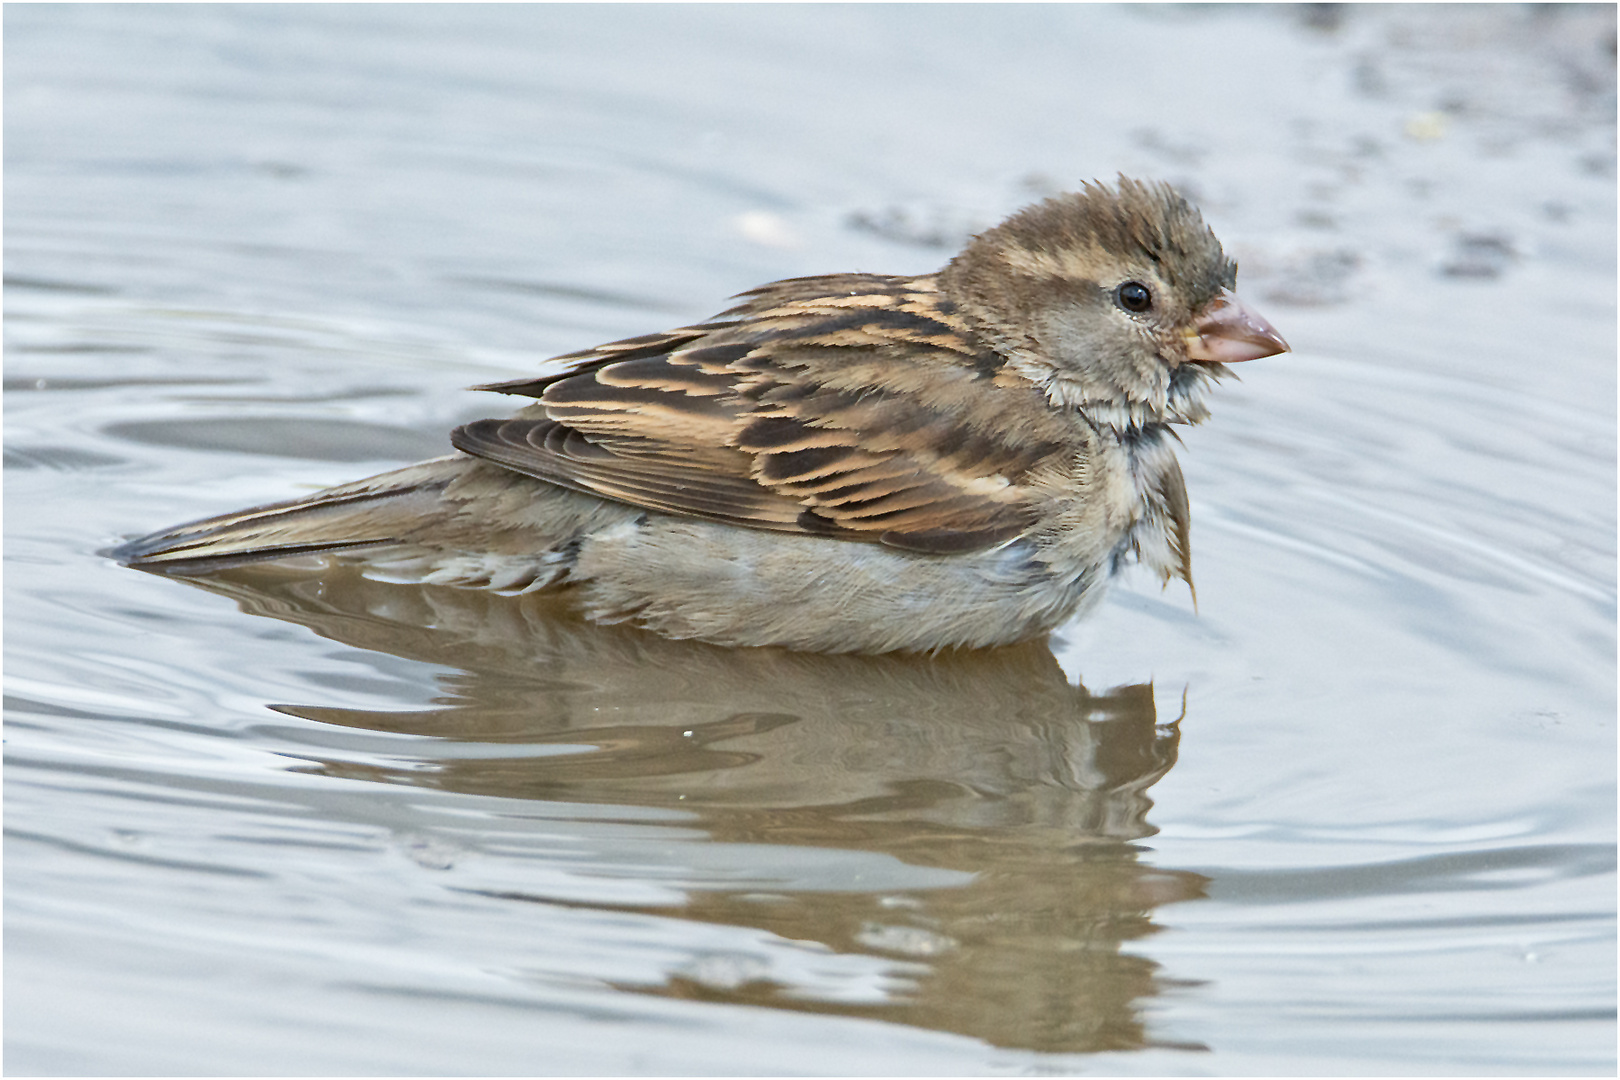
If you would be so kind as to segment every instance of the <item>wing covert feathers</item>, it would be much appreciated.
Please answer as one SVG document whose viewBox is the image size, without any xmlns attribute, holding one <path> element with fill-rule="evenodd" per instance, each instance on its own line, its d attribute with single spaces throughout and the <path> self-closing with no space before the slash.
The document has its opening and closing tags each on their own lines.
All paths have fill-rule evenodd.
<svg viewBox="0 0 1620 1080">
<path fill-rule="evenodd" d="M 481 420 L 455 430 L 451 442 L 464 452 L 564 487 L 646 508 L 762 529 L 842 537 L 922 552 L 961 552 L 987 548 L 1026 531 L 1034 522 L 1034 488 L 1062 482 L 1052 461 L 1065 436 L 1034 384 L 1007 370 L 938 293 L 935 278 L 837 275 L 777 282 L 743 294 L 741 303 L 706 323 L 620 341 L 559 358 L 570 365 L 562 374 L 480 387 L 539 399 L 512 420 Z"/>
</svg>

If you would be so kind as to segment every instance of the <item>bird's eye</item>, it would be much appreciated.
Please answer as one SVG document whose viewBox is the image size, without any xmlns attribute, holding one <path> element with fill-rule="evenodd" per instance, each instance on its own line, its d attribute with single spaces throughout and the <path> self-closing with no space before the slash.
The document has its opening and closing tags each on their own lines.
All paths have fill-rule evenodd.
<svg viewBox="0 0 1620 1080">
<path fill-rule="evenodd" d="M 1116 288 L 1114 296 L 1116 303 L 1127 312 L 1142 313 L 1151 309 L 1153 300 L 1151 292 L 1147 287 L 1136 281 L 1129 281 Z"/>
</svg>

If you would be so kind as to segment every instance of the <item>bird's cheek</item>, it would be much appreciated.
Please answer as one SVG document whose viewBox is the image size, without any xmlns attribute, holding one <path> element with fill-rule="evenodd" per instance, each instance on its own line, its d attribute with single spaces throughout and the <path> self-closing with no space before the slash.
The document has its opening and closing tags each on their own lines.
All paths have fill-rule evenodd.
<svg viewBox="0 0 1620 1080">
<path fill-rule="evenodd" d="M 1145 361 L 1151 362 L 1159 350 L 1155 328 L 1110 310 L 1079 309 L 1066 312 L 1064 317 L 1051 323 L 1048 339 L 1051 355 L 1058 359 L 1064 368 L 1076 374 L 1086 374 L 1123 369 L 1139 370 Z"/>
</svg>

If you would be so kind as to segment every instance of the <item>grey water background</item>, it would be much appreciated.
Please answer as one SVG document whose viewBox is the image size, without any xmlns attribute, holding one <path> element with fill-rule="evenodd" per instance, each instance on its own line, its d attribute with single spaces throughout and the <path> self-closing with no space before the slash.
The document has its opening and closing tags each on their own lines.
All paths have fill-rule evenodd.
<svg viewBox="0 0 1620 1080">
<path fill-rule="evenodd" d="M 660 6 L 7 6 L 5 10 L 5 1067 L 13 1074 L 1613 1073 L 1615 1066 L 1615 16 L 1613 7 Z M 1127 577 L 1096 616 L 1026 648 L 934 658 L 826 658 L 689 646 L 580 624 L 556 604 L 370 582 L 351 572 L 267 569 L 195 587 L 122 569 L 95 554 L 119 538 L 444 453 L 450 427 L 511 405 L 461 388 L 534 370 L 549 355 L 708 316 L 731 294 L 775 278 L 850 269 L 914 273 L 941 266 L 966 235 L 1045 193 L 1119 172 L 1183 185 L 1240 261 L 1239 290 L 1289 337 L 1295 352 L 1244 366 L 1185 444 L 1198 595 Z"/>
</svg>

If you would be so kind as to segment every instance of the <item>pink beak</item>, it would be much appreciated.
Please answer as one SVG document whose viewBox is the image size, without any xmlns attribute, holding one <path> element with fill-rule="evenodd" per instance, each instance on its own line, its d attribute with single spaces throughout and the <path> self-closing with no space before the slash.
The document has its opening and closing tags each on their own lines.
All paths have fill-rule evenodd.
<svg viewBox="0 0 1620 1080">
<path fill-rule="evenodd" d="M 1261 358 L 1289 351 L 1289 345 L 1269 322 L 1245 304 L 1231 291 L 1223 289 L 1219 295 L 1196 316 L 1193 325 L 1186 333 L 1188 358 L 1194 361 L 1212 363 L 1233 363 Z"/>
</svg>

